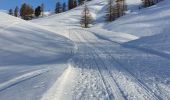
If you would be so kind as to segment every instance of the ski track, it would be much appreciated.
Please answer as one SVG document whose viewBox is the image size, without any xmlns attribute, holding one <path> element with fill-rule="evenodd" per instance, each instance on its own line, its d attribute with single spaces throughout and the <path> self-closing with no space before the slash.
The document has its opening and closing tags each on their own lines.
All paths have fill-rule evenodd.
<svg viewBox="0 0 170 100">
<path fill-rule="evenodd" d="M 97 67 L 99 74 L 103 82 L 103 86 L 105 87 L 105 92 L 107 93 L 108 97 L 110 100 L 115 99 L 117 100 L 121 98 L 121 100 L 126 99 L 139 99 L 146 100 L 144 99 L 156 100 L 161 99 L 148 87 L 142 81 L 138 79 L 129 71 L 121 64 L 110 54 L 105 51 L 105 49 L 96 47 L 94 45 L 89 44 L 90 42 L 90 41 L 81 35 L 86 42 L 87 40 L 87 43 L 83 43 L 90 49 L 93 49 L 90 51 L 94 51 L 90 54 L 92 56 L 93 54 L 93 65 L 94 63 L 96 64 L 92 67 Z M 103 54 L 106 54 L 108 58 L 109 57 L 110 57 L 114 63 L 104 60 L 101 59 L 99 54 Z M 126 97 L 125 94 L 122 89 L 124 89 L 125 90 L 127 95 L 133 95 L 130 93 L 136 94 L 136 96 L 132 97 Z M 129 83 L 123 84 L 120 82 L 122 81 L 117 78 L 121 77 L 124 79 L 127 79 L 124 81 Z M 107 67 L 110 66 L 111 66 L 115 68 L 115 70 L 112 70 Z M 101 61 L 98 62 L 96 61 L 96 57 Z M 125 86 L 123 85 L 128 85 L 125 87 L 119 87 L 121 86 Z M 98 54 L 99 53 L 94 52 L 97 51 L 101 52 Z M 121 71 L 125 72 L 123 73 L 119 72 Z M 89 34 L 87 33 L 83 32 L 85 33 L 83 34 Z M 101 70 L 103 68 L 106 70 Z M 132 84 L 135 86 L 130 86 Z M 116 95 L 113 93 L 117 93 Z M 96 50 L 95 48 L 96 48 L 98 49 Z M 77 31 L 76 34 L 78 33 Z M 109 91 L 112 90 L 111 92 Z M 116 78 L 114 78 L 115 76 Z M 129 88 L 128 86 L 129 84 Z M 118 67 L 115 67 L 116 66 Z M 108 72 L 105 72 L 106 71 Z"/>
<path fill-rule="evenodd" d="M 20 83 L 28 80 L 38 76 L 46 72 L 48 72 L 48 69 L 41 69 L 43 70 L 38 70 L 30 72 L 20 76 L 14 78 L 5 82 L 0 84 L 0 92 L 1 92 L 7 89 Z"/>
<path fill-rule="evenodd" d="M 145 92 L 142 93 L 148 93 L 146 94 L 150 97 L 144 98 L 146 99 L 150 98 L 150 99 L 154 98 L 154 100 L 156 100 L 163 99 L 158 96 L 153 92 L 152 91 L 146 84 L 137 78 L 136 78 L 134 74 L 129 71 L 123 64 L 119 63 L 119 61 L 109 53 L 105 50 L 107 49 L 103 49 L 102 47 L 96 47 L 94 44 L 94 48 L 97 48 L 99 52 L 99 54 L 106 54 L 107 57 L 105 58 L 110 57 L 115 64 L 116 65 L 118 65 L 118 67 L 116 67 L 117 69 L 122 71 L 126 73 L 124 76 L 130 76 L 128 77 L 132 79 L 130 80 L 134 80 L 134 84 L 135 82 L 139 87 L 140 85 L 140 89 L 141 87 Z M 108 62 L 104 64 L 108 64 L 108 67 L 110 65 L 114 65 L 112 64 L 114 63 Z M 114 43 L 116 44 L 112 43 L 113 45 L 117 44 L 121 46 L 122 46 L 121 43 Z M 96 41 L 100 44 L 101 41 Z M 89 41 L 89 42 L 91 41 L 87 40 L 85 41 Z M 108 70 L 107 68 L 108 72 L 111 72 Z M 106 41 L 105 39 L 104 41 Z M 107 42 L 109 42 L 108 40 Z M 96 54 L 97 56 L 97 53 Z"/>
<path fill-rule="evenodd" d="M 121 91 L 119 87 L 116 83 L 114 79 L 113 79 L 111 74 L 101 70 L 103 69 L 101 68 L 105 67 L 107 69 L 102 60 L 98 61 L 102 63 L 99 63 L 96 61 L 97 53 L 93 52 L 95 53 L 91 52 L 91 53 L 86 54 L 93 57 L 92 58 L 90 61 L 91 61 L 90 63 L 85 60 L 87 64 L 89 64 L 93 66 L 90 68 L 96 68 L 97 66 L 97 73 L 96 73 L 98 76 L 100 80 L 101 78 L 102 82 L 102 86 L 103 86 L 105 91 L 103 91 L 107 94 L 105 94 L 107 98 L 107 99 L 111 100 L 116 99 L 116 100 L 120 99 L 118 100 L 123 100 L 125 99 L 122 92 Z M 86 44 L 83 44 L 88 46 L 84 46 L 89 48 L 88 49 L 93 49 L 89 47 L 87 44 Z M 77 36 L 79 35 L 76 35 L 77 33 L 75 34 L 79 39 L 79 40 L 81 39 Z M 88 70 L 90 69 L 88 68 L 87 68 Z M 92 80 L 92 78 L 89 79 Z M 92 51 L 94 50 L 90 50 Z M 83 71 L 82 72 L 83 74 Z"/>
</svg>

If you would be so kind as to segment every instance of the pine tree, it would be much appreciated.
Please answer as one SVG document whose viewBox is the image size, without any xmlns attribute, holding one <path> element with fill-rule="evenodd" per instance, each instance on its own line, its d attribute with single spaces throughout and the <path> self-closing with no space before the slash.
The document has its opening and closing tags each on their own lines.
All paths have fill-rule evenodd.
<svg viewBox="0 0 170 100">
<path fill-rule="evenodd" d="M 40 16 L 42 11 L 41 10 L 41 6 L 39 6 L 35 9 L 35 13 L 34 13 L 36 17 L 39 17 Z"/>
<path fill-rule="evenodd" d="M 23 18 L 26 14 L 26 6 L 27 6 L 25 2 L 24 4 L 22 4 L 20 11 L 20 16 Z"/>
<path fill-rule="evenodd" d="M 84 9 L 82 13 L 82 17 L 81 18 L 80 23 L 82 27 L 87 28 L 89 27 L 89 23 L 90 25 L 92 21 L 92 17 L 89 10 L 88 6 L 85 4 Z"/>
<path fill-rule="evenodd" d="M 13 13 L 13 9 L 9 9 L 9 15 L 12 15 L 13 17 L 14 11 Z"/>
<path fill-rule="evenodd" d="M 74 3 L 74 0 L 68 0 L 68 8 L 69 10 L 74 8 L 74 5 L 73 7 Z"/>
<path fill-rule="evenodd" d="M 65 12 L 66 10 L 66 3 L 63 3 L 62 11 Z"/>
<path fill-rule="evenodd" d="M 69 10 L 75 8 L 77 5 L 77 0 L 68 0 L 68 8 Z"/>
<path fill-rule="evenodd" d="M 56 4 L 55 13 L 58 14 L 56 13 L 61 13 L 62 11 L 62 7 L 60 3 L 61 2 L 57 2 Z"/>
<path fill-rule="evenodd" d="M 18 17 L 19 10 L 18 6 L 17 6 L 14 11 L 14 16 L 17 17 Z"/>
</svg>

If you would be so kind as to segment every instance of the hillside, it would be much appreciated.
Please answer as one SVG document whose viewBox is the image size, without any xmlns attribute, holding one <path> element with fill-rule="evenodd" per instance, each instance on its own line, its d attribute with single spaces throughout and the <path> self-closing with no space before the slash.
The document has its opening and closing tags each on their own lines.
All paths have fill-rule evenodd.
<svg viewBox="0 0 170 100">
<path fill-rule="evenodd" d="M 165 0 L 153 6 L 139 10 L 138 8 L 141 2 L 140 0 L 127 0 L 128 8 L 129 8 L 126 15 L 114 21 L 109 23 L 104 20 L 107 1 L 105 0 L 93 0 L 87 3 L 93 17 L 93 23 L 89 29 L 81 28 L 79 23 L 83 6 L 80 6 L 66 12 L 37 19 L 28 22 L 15 18 L 3 13 L 0 13 L 1 30 L 0 31 L 0 43 L 2 51 L 0 53 L 0 98 L 7 100 L 86 100 L 170 100 L 170 61 L 169 63 L 170 55 L 169 41 L 170 35 L 169 36 L 170 27 L 169 29 L 170 11 L 170 1 Z"/>
<path fill-rule="evenodd" d="M 32 21 L 40 25 L 42 25 L 59 33 L 64 36 L 68 37 L 75 42 L 77 48 L 75 56 L 73 59 L 73 66 L 69 68 L 71 76 L 63 80 L 65 84 L 62 85 L 62 90 L 64 87 L 64 91 L 58 92 L 58 89 L 53 89 L 55 88 L 59 88 L 56 83 L 51 91 L 48 91 L 45 96 L 48 97 L 54 93 L 56 93 L 57 99 L 61 99 L 68 100 L 68 98 L 72 98 L 77 100 L 82 99 L 84 100 L 89 99 L 108 99 L 112 100 L 114 98 L 117 100 L 137 100 L 135 99 L 142 100 L 150 99 L 153 100 L 168 100 L 170 92 L 169 90 L 170 86 L 169 82 L 170 80 L 169 55 L 163 51 L 165 50 L 168 51 L 169 37 L 168 33 L 169 29 L 167 26 L 169 25 L 169 8 L 170 2 L 166 0 L 154 6 L 147 8 L 142 9 L 138 10 L 140 2 L 139 0 L 128 0 L 127 3 L 129 6 L 129 10 L 126 15 L 120 18 L 115 21 L 110 23 L 105 23 L 104 19 L 106 7 L 107 2 L 105 0 L 101 1 L 94 0 L 88 3 L 89 8 L 94 18 L 94 22 L 92 27 L 88 29 L 82 29 L 79 24 L 79 20 L 81 15 L 82 7 L 79 7 L 67 12 L 36 20 Z M 71 78 L 75 80 L 69 84 L 66 83 Z M 50 99 L 42 99 L 45 100 L 54 100 L 55 96 L 51 96 Z"/>
<path fill-rule="evenodd" d="M 25 100 L 25 98 L 31 98 L 28 100 L 38 100 L 35 98 L 39 98 L 41 97 L 36 97 L 38 92 L 39 96 L 41 96 L 44 91 L 48 89 L 55 79 L 57 79 L 57 76 L 60 76 L 67 66 L 60 63 L 68 62 L 67 61 L 70 57 L 72 55 L 71 53 L 73 46 L 72 42 L 66 38 L 57 34 L 44 29 L 39 26 L 8 15 L 0 12 L 0 44 L 1 48 L 0 53 L 0 98 L 4 100 Z M 56 66 L 63 66 L 62 68 L 58 67 Z M 58 73 L 55 72 L 58 71 Z M 42 86 L 39 85 L 41 84 Z M 43 87 L 41 88 L 38 87 Z"/>
</svg>

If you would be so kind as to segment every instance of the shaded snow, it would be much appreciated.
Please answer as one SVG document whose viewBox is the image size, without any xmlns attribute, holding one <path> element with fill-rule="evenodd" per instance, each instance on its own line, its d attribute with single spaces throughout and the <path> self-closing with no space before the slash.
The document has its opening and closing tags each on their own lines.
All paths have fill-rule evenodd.
<svg viewBox="0 0 170 100">
<path fill-rule="evenodd" d="M 42 28 L 42 27 L 29 22 L 27 22 L 0 12 L 0 47 L 1 45 L 0 54 L 0 98 L 4 100 L 27 100 L 36 100 L 40 99 L 44 92 L 48 90 L 51 86 L 67 67 L 67 60 L 72 56 L 73 42 L 68 39 L 55 33 L 48 30 Z"/>
</svg>

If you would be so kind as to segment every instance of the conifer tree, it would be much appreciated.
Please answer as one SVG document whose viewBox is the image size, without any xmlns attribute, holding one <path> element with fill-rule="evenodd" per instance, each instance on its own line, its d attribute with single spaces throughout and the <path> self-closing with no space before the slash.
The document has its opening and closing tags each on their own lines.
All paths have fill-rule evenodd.
<svg viewBox="0 0 170 100">
<path fill-rule="evenodd" d="M 66 10 L 66 3 L 63 3 L 62 11 L 65 12 Z"/>
<path fill-rule="evenodd" d="M 12 15 L 13 17 L 14 11 L 13 13 L 13 9 L 9 9 L 9 15 Z"/>
<path fill-rule="evenodd" d="M 77 5 L 77 0 L 68 0 L 68 8 L 69 10 L 75 8 Z"/>
<path fill-rule="evenodd" d="M 88 28 L 89 26 L 90 23 L 91 25 L 92 21 L 92 17 L 90 13 L 90 11 L 87 5 L 85 4 L 82 14 L 82 16 L 80 22 L 81 26 L 85 28 Z"/>
<path fill-rule="evenodd" d="M 35 13 L 34 13 L 36 17 L 39 17 L 40 16 L 42 11 L 41 10 L 41 6 L 39 6 L 35 9 Z"/>
<path fill-rule="evenodd" d="M 56 13 L 61 13 L 62 11 L 62 7 L 60 3 L 61 2 L 57 2 L 56 4 L 55 13 L 58 14 Z"/>
<path fill-rule="evenodd" d="M 19 10 L 18 6 L 17 6 L 14 11 L 14 16 L 17 17 L 18 17 Z"/>
<path fill-rule="evenodd" d="M 77 7 L 77 0 L 74 0 L 73 3 L 73 8 Z"/>
<path fill-rule="evenodd" d="M 74 5 L 73 7 L 74 3 L 74 0 L 68 0 L 68 8 L 69 10 L 74 8 Z"/>
</svg>

